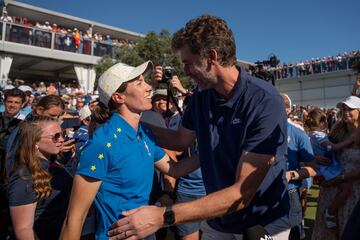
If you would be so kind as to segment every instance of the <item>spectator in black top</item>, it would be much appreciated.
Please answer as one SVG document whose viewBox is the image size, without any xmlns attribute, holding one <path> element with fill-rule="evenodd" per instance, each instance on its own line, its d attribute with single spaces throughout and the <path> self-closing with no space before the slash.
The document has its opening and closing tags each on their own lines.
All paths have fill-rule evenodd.
<svg viewBox="0 0 360 240">
<path fill-rule="evenodd" d="M 6 185 L 5 156 L 5 145 L 8 138 L 12 130 L 16 128 L 20 122 L 19 116 L 21 108 L 25 101 L 25 93 L 19 89 L 13 88 L 5 91 L 5 100 L 4 98 L 5 111 L 0 113 L 0 227 L 0 239 L 6 239 L 7 231 L 10 224 L 9 218 L 8 205 L 6 197 Z"/>
<path fill-rule="evenodd" d="M 72 179 L 65 169 L 55 163 L 50 165 L 50 159 L 61 151 L 64 140 L 61 128 L 58 122 L 50 117 L 38 116 L 29 121 L 23 123 L 20 128 L 20 141 L 19 147 L 16 153 L 16 160 L 14 170 L 10 173 L 9 178 L 8 195 L 10 208 L 10 212 L 14 231 L 17 239 L 58 239 L 67 209 L 70 192 Z"/>
</svg>

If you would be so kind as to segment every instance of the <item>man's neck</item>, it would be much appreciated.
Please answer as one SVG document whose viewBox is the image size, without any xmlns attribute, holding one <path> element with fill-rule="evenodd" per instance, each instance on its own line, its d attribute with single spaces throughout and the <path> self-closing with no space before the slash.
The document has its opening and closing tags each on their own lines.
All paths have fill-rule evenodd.
<svg viewBox="0 0 360 240">
<path fill-rule="evenodd" d="M 19 113 L 13 114 L 11 114 L 5 111 L 4 114 L 4 116 L 9 118 L 13 118 Z"/>
<path fill-rule="evenodd" d="M 240 73 L 240 69 L 238 69 L 235 65 L 233 66 L 227 67 L 223 67 L 219 69 L 219 73 L 218 78 L 219 78 L 219 82 L 218 86 L 215 87 L 216 92 L 222 97 L 226 100 L 230 98 L 233 93 L 234 88 L 239 78 Z"/>
</svg>

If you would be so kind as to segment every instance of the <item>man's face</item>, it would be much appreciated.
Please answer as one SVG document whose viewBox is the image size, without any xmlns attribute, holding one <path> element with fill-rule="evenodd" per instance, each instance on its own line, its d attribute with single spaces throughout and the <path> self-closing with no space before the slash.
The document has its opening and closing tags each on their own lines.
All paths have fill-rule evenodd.
<svg viewBox="0 0 360 240">
<path fill-rule="evenodd" d="M 79 110 L 84 106 L 84 102 L 80 101 L 78 101 L 76 105 L 76 109 Z"/>
<path fill-rule="evenodd" d="M 202 58 L 198 55 L 196 55 L 192 53 L 187 45 L 186 45 L 180 49 L 180 54 L 182 61 L 184 65 L 184 71 L 187 76 L 189 76 L 194 79 L 196 83 L 197 83 L 201 90 L 203 90 L 215 87 L 218 82 L 216 77 L 214 75 L 211 70 L 211 62 L 207 59 Z"/>
<path fill-rule="evenodd" d="M 150 85 L 146 83 L 143 75 L 140 75 L 139 78 L 133 81 L 129 82 L 126 89 L 123 93 L 125 96 L 125 101 L 124 103 L 131 112 L 136 113 L 140 113 L 144 111 L 149 110 L 152 108 L 151 99 L 151 93 L 152 89 Z"/>
<path fill-rule="evenodd" d="M 20 111 L 23 104 L 22 99 L 19 97 L 12 96 L 8 96 L 5 102 L 5 112 L 8 116 L 12 117 L 14 116 Z"/>
<path fill-rule="evenodd" d="M 166 112 L 166 103 L 167 101 L 166 96 L 158 95 L 154 97 L 152 101 L 152 105 L 154 110 L 162 115 L 163 114 Z M 169 107 L 171 110 L 172 105 L 170 101 L 169 103 Z"/>
</svg>

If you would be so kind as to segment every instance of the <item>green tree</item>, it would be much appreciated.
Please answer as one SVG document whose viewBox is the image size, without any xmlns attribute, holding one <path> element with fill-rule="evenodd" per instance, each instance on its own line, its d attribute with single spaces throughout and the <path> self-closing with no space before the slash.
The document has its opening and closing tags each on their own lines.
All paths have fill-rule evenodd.
<svg viewBox="0 0 360 240">
<path fill-rule="evenodd" d="M 106 55 L 100 59 L 98 63 L 94 67 L 96 74 L 96 79 L 94 85 L 94 89 L 97 89 L 98 81 L 99 78 L 102 74 L 104 72 L 109 68 L 115 64 L 116 62 L 116 60 L 109 57 L 109 56 Z"/>
<path fill-rule="evenodd" d="M 150 31 L 144 38 L 140 39 L 134 47 L 130 47 L 126 45 L 124 45 L 117 50 L 116 58 L 110 66 L 109 63 L 109 57 L 103 57 L 95 67 L 97 76 L 97 78 L 109 67 L 116 62 L 122 62 L 134 66 L 136 66 L 150 59 L 155 65 L 167 66 L 171 66 L 175 68 L 177 74 L 181 80 L 184 87 L 187 88 L 191 87 L 193 85 L 193 81 L 189 78 L 184 75 L 183 69 L 183 65 L 178 54 L 176 54 L 172 51 L 171 44 L 171 34 L 166 30 L 162 30 L 158 35 L 155 31 Z"/>
</svg>

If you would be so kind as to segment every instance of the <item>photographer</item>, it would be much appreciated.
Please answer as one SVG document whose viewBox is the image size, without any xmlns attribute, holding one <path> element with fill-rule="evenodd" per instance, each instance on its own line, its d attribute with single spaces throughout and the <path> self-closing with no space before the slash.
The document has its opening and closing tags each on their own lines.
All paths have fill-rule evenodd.
<svg viewBox="0 0 360 240">
<path fill-rule="evenodd" d="M 201 169 L 199 168 L 194 171 L 178 179 L 177 180 L 175 192 L 175 203 L 179 203 L 188 202 L 198 199 L 206 195 L 206 191 L 204 185 L 202 177 Z M 175 225 L 173 228 L 175 232 L 177 239 L 186 240 L 196 240 L 200 239 L 200 227 L 201 221 L 197 221 L 189 223 Z M 181 94 L 181 97 L 188 97 L 193 93 L 190 91 L 185 89 L 182 85 L 177 75 L 173 75 L 169 82 L 170 88 Z M 171 117 L 168 122 L 168 128 L 171 129 L 176 130 L 181 126 L 182 116 L 179 112 L 180 111 L 176 111 Z M 184 159 L 193 155 L 198 154 L 197 143 L 195 142 L 186 151 L 177 152 L 177 158 L 180 162 L 183 158 Z M 155 74 L 156 76 L 160 76 L 160 72 L 163 72 L 161 67 L 156 67 Z"/>
</svg>

